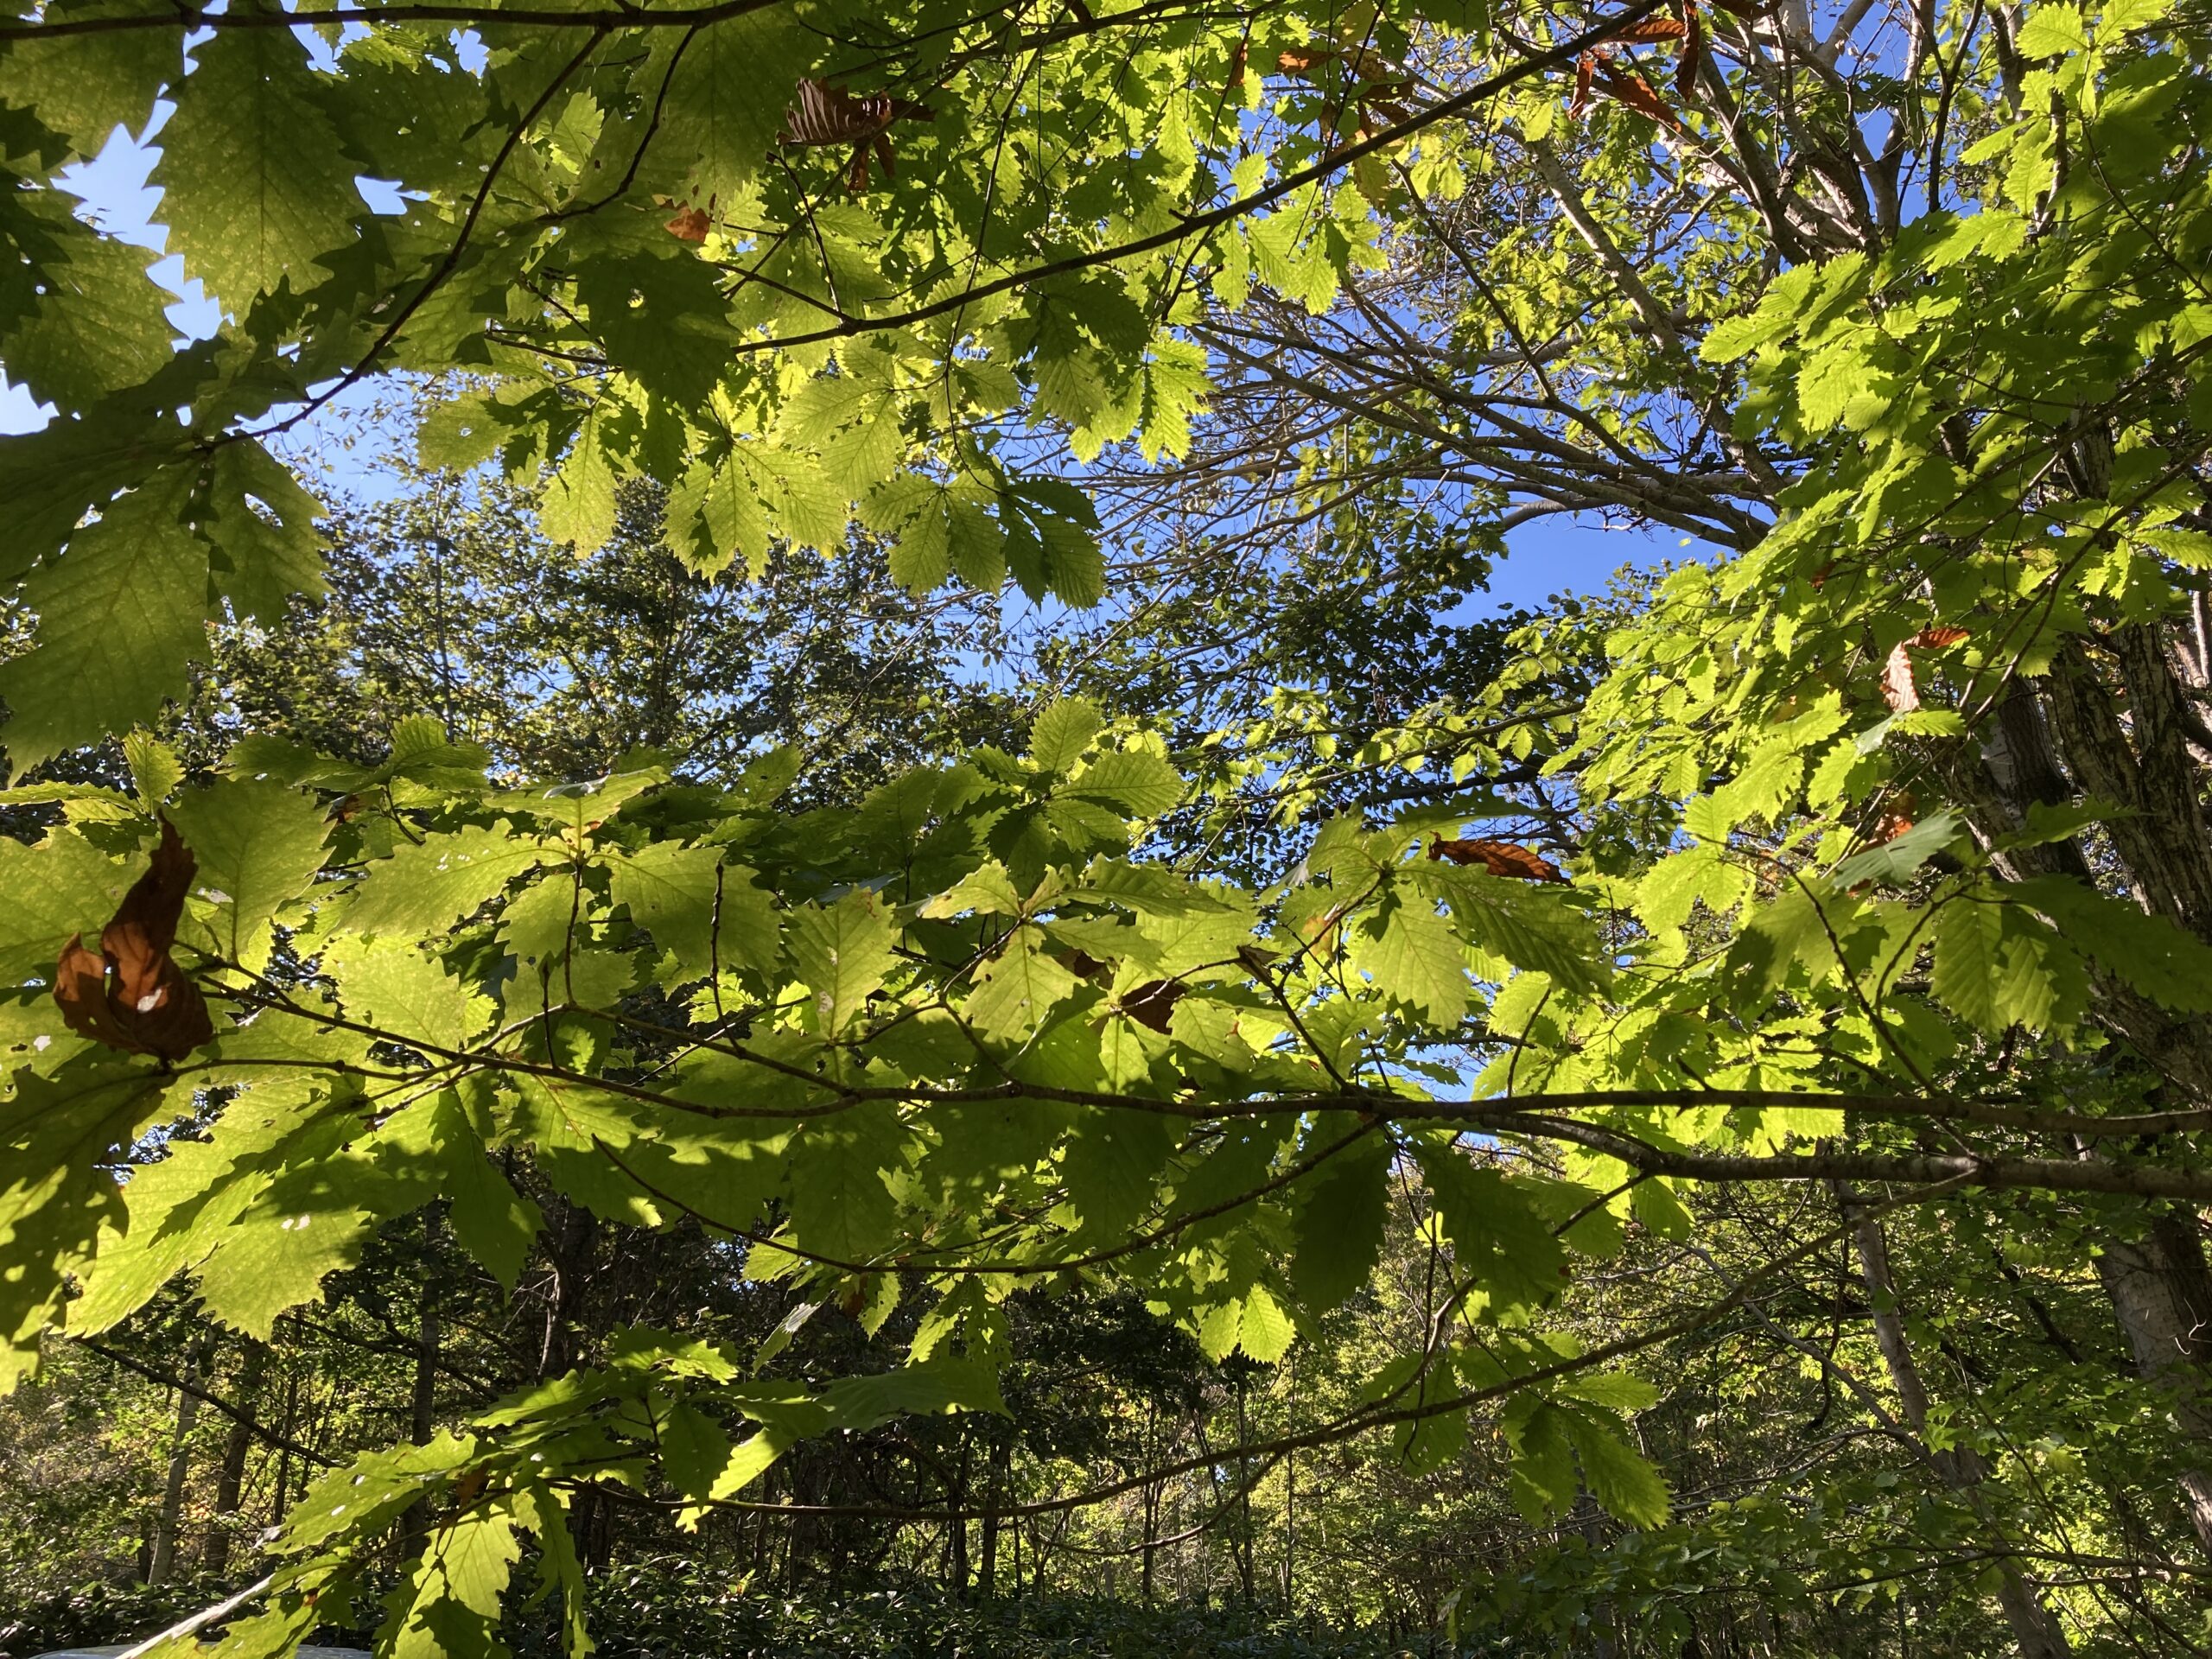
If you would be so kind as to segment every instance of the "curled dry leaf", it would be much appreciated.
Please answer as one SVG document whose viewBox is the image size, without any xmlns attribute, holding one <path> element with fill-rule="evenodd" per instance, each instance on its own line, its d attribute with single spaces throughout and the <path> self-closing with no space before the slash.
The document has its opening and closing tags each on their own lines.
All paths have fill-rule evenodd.
<svg viewBox="0 0 2212 1659">
<path fill-rule="evenodd" d="M 796 101 L 788 108 L 777 142 L 800 148 L 861 143 L 888 129 L 895 119 L 922 108 L 887 95 L 856 96 L 819 79 L 809 77 L 798 82 Z"/>
<path fill-rule="evenodd" d="M 1664 16 L 1644 18 L 1617 32 L 1611 38 L 1631 43 L 1646 43 L 1683 38 L 1688 31 L 1684 21 Z"/>
<path fill-rule="evenodd" d="M 1601 60 L 1596 67 L 1600 88 L 1618 102 L 1671 130 L 1680 130 L 1680 121 L 1653 86 L 1638 73 Z"/>
<path fill-rule="evenodd" d="M 1595 54 L 1585 53 L 1577 59 L 1574 91 L 1567 106 L 1567 113 L 1571 118 L 1580 118 L 1585 112 L 1587 107 L 1599 61 Z"/>
<path fill-rule="evenodd" d="M 1676 95 L 1686 99 L 1693 95 L 1705 55 L 1706 38 L 1703 22 L 1696 6 L 1685 1 L 1682 14 L 1683 40 L 1675 82 Z"/>
<path fill-rule="evenodd" d="M 1900 642 L 1891 650 L 1885 664 L 1881 682 L 1884 698 L 1889 708 L 1895 713 L 1906 713 L 1919 709 L 1921 703 L 1907 642 Z"/>
<path fill-rule="evenodd" d="M 81 934 L 72 937 L 59 958 L 54 995 L 67 1025 L 80 1035 L 120 1051 L 177 1061 L 213 1036 L 206 1002 L 168 954 L 197 861 L 165 817 L 148 871 L 132 885 L 101 935 L 99 954 L 84 946 Z"/>
<path fill-rule="evenodd" d="M 1970 629 L 1955 625 L 1933 625 L 1920 631 L 1906 642 L 1911 647 L 1924 649 L 1942 649 L 1961 643 L 1972 637 Z"/>
<path fill-rule="evenodd" d="M 1971 637 L 1971 630 L 1955 625 L 1931 625 L 1893 646 L 1886 659 L 1882 677 L 1882 688 L 1885 702 L 1894 713 L 1908 713 L 1922 707 L 1910 653 L 1913 649 L 1943 649 L 1961 643 Z"/>
<path fill-rule="evenodd" d="M 1558 868 L 1529 849 L 1510 842 L 1487 839 L 1436 839 L 1429 844 L 1428 857 L 1465 866 L 1479 865 L 1493 875 L 1527 880 L 1564 883 L 1567 879 Z"/>
</svg>

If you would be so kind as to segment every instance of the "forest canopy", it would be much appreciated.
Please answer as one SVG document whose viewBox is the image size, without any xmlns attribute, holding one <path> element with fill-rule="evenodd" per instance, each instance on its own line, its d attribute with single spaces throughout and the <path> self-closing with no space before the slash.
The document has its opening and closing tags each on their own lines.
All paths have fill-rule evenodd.
<svg viewBox="0 0 2212 1659">
<path fill-rule="evenodd" d="M 251 1659 L 343 1636 L 394 1656 L 942 1649 L 1316 1652 L 2186 1654 L 2212 1644 L 2212 692 L 2211 14 L 2199 0 L 1654 0 L 1587 7 L 1440 0 L 717 0 L 698 4 L 44 0 L 0 17 L 0 370 L 44 415 L 5 439 L 0 822 L 0 1642 L 116 1638 Z M 1497 569 L 1607 526 L 1664 537 L 1681 556 L 1593 594 L 1485 612 Z M 159 256 L 92 196 L 95 157 L 148 156 Z"/>
</svg>

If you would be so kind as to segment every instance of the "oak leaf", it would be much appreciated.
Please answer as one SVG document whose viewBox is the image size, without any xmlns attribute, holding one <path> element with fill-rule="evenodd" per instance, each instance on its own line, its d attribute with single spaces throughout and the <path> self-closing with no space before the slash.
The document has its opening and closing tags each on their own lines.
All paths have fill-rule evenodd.
<svg viewBox="0 0 2212 1659">
<path fill-rule="evenodd" d="M 702 208 L 692 205 L 684 208 L 668 221 L 665 227 L 671 235 L 681 240 L 696 243 L 704 242 L 711 225 L 709 216 Z"/>
<path fill-rule="evenodd" d="M 82 1036 L 122 1052 L 154 1055 L 166 1061 L 178 1060 L 213 1038 L 213 1029 L 204 1000 L 168 954 L 197 862 L 166 817 L 160 819 L 162 836 L 146 872 L 130 887 L 101 934 L 99 953 L 90 950 L 75 934 L 62 949 L 53 994 L 68 1027 Z"/>
</svg>

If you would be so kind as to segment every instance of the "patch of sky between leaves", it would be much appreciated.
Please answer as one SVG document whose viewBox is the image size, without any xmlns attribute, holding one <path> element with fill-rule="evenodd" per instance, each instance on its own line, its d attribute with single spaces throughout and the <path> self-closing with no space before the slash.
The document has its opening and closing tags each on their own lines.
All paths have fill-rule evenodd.
<svg viewBox="0 0 2212 1659">
<path fill-rule="evenodd" d="M 164 253 L 167 228 L 155 222 L 162 192 L 149 183 L 149 173 L 160 156 L 156 140 L 175 105 L 165 99 L 157 102 L 144 134 L 135 141 L 118 126 L 94 158 L 66 167 L 57 177 L 63 187 L 80 198 L 78 215 L 118 239 L 162 256 L 149 264 L 149 275 L 155 283 L 179 297 L 165 311 L 182 345 L 213 337 L 219 327 L 222 313 L 198 280 L 187 281 L 181 256 Z M 8 382 L 0 366 L 0 435 L 17 435 L 40 430 L 54 417 L 54 406 L 38 403 L 25 388 Z M 353 183 L 373 213 L 395 215 L 404 212 L 404 197 L 395 182 L 359 176 Z"/>
</svg>

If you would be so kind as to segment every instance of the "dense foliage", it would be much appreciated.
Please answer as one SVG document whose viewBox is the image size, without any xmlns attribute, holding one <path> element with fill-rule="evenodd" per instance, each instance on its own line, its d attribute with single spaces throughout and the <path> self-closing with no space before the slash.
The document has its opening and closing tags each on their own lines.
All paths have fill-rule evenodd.
<svg viewBox="0 0 2212 1659">
<path fill-rule="evenodd" d="M 151 1587 L 196 1567 L 242 1589 L 160 1647 L 255 1659 L 349 1629 L 396 1656 L 608 1649 L 664 1617 L 701 1643 L 872 1587 L 941 1586 L 917 1649 L 997 1642 L 957 1601 L 1026 1596 L 1007 1641 L 1046 1652 L 1067 1607 L 1080 1649 L 1422 1638 L 1479 1651 L 2185 1653 L 2211 1643 L 2212 769 L 2209 16 L 2195 2 L 1571 7 L 1308 3 L 223 5 L 50 0 L 1 22 L 0 363 L 55 414 L 0 450 L 11 514 L 0 1004 L 0 1350 L 16 1586 L 110 1562 L 135 1529 Z M 1679 531 L 1697 561 L 1495 626 L 1465 611 L 1516 531 L 1563 517 Z M 80 212 L 70 186 L 115 131 L 154 146 L 168 243 L 224 313 L 213 337 L 177 343 L 142 253 Z M 377 376 L 422 404 L 400 476 L 351 501 L 308 492 L 318 425 Z M 1242 1625 L 1115 1610 L 1230 1597 Z"/>
</svg>

